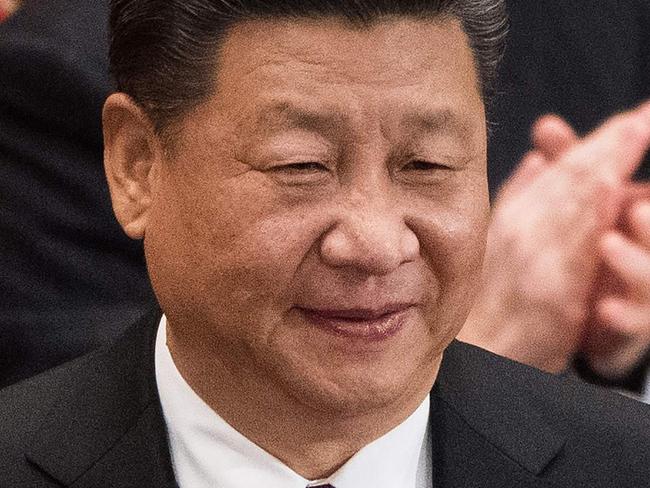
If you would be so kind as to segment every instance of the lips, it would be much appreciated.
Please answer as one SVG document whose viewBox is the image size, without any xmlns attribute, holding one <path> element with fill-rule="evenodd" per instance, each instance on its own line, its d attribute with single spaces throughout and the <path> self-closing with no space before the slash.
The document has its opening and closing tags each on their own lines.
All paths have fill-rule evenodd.
<svg viewBox="0 0 650 488">
<path fill-rule="evenodd" d="M 375 341 L 385 340 L 395 335 L 404 327 L 408 315 L 413 308 L 413 304 L 394 304 L 376 308 L 369 309 L 361 308 L 331 309 L 302 308 L 298 309 L 309 323 L 321 329 L 339 336 Z"/>
</svg>

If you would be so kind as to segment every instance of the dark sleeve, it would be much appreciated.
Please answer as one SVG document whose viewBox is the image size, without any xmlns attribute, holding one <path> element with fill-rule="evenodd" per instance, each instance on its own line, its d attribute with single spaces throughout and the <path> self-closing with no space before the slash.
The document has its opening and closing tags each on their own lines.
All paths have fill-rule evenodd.
<svg viewBox="0 0 650 488">
<path fill-rule="evenodd" d="M 0 28 L 0 235 L 0 385 L 7 384 L 75 357 L 113 338 L 153 299 L 145 268 L 141 244 L 130 240 L 123 234 L 113 215 L 103 169 L 101 122 L 102 105 L 111 88 L 107 65 L 107 32 L 108 0 L 56 0 L 47 2 L 28 2 Z M 95 325 L 91 326 L 94 314 L 98 317 Z"/>
</svg>

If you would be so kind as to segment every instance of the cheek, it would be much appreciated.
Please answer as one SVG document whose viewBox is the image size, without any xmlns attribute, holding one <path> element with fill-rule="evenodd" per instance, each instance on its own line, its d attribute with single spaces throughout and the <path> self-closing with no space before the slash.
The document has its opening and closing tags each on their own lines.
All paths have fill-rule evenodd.
<svg viewBox="0 0 650 488">
<path fill-rule="evenodd" d="M 244 180 L 232 185 L 208 188 L 186 194 L 181 190 L 170 192 L 173 197 L 160 204 L 154 214 L 152 232 L 148 233 L 145 244 L 153 284 L 163 309 L 183 310 L 184 319 L 210 317 L 211 321 L 248 322 L 259 322 L 259 315 L 277 316 L 288 301 L 295 272 L 318 236 L 318 218 L 266 193 L 263 185 L 250 185 Z"/>
<path fill-rule="evenodd" d="M 414 207 L 414 214 L 421 217 L 412 219 L 414 230 L 419 237 L 422 256 L 428 268 L 434 276 L 439 288 L 438 301 L 438 313 L 453 314 L 464 321 L 464 316 L 468 312 L 475 295 L 480 275 L 484 250 L 489 213 L 487 191 L 485 197 L 480 199 L 458 196 L 452 204 L 423 203 Z"/>
</svg>

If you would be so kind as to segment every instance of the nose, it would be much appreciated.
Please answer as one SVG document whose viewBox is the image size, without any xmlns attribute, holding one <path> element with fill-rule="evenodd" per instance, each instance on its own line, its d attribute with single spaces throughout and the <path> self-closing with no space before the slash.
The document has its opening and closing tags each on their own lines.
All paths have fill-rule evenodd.
<svg viewBox="0 0 650 488">
<path fill-rule="evenodd" d="M 344 210 L 340 212 L 335 224 L 330 227 L 321 240 L 320 247 L 321 259 L 330 266 L 337 268 L 352 268 L 367 275 L 384 275 L 388 274 L 404 263 L 414 261 L 420 252 L 418 237 L 406 224 L 404 217 L 398 208 L 381 198 L 377 198 L 357 196 L 352 203 L 343 206 Z"/>
</svg>

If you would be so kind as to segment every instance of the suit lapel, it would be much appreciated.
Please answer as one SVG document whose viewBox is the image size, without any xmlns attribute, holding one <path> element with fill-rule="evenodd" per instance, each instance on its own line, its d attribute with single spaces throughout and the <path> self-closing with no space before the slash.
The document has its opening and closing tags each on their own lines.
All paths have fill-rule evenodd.
<svg viewBox="0 0 650 488">
<path fill-rule="evenodd" d="M 66 486 L 83 487 L 106 486 L 117 487 L 175 487 L 164 420 L 160 407 L 155 380 L 154 344 L 160 312 L 156 309 L 133 327 L 109 349 L 97 352 L 85 361 L 78 384 L 70 392 L 62 392 L 59 402 L 48 415 L 26 455 L 29 461 Z"/>
<path fill-rule="evenodd" d="M 541 408 L 542 402 L 535 399 L 544 397 L 535 388 L 544 386 L 546 376 L 530 368 L 497 357 L 477 348 L 455 342 L 447 349 L 432 395 L 431 416 L 430 420 L 434 458 L 434 488 L 466 487 L 474 486 L 484 488 L 548 486 L 540 476 L 561 450 L 565 442 L 566 430 L 562 419 Z"/>
<path fill-rule="evenodd" d="M 71 485 L 75 488 L 95 488 L 101 486 L 108 486 L 114 488 L 139 488 L 150 487 L 173 488 L 177 487 L 169 459 L 169 453 L 164 430 L 164 426 L 160 425 L 161 417 L 156 404 L 152 404 L 138 417 L 136 423 L 95 464 Z"/>
</svg>

